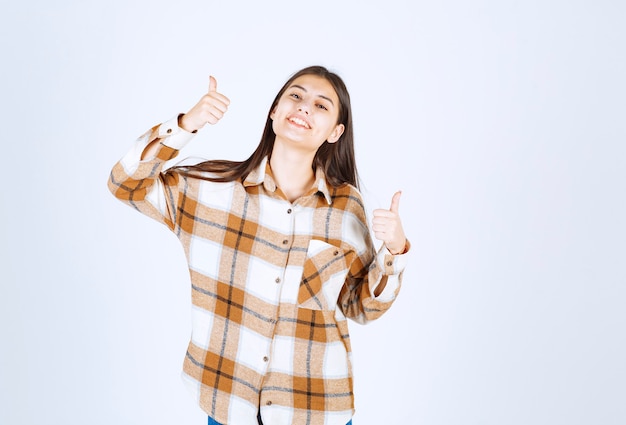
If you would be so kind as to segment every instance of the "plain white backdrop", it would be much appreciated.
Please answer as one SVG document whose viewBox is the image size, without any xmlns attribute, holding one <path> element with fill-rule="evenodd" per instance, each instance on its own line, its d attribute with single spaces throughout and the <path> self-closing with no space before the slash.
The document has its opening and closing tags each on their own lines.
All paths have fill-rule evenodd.
<svg viewBox="0 0 626 425">
<path fill-rule="evenodd" d="M 182 250 L 169 230 L 116 201 L 105 188 L 109 170 L 145 129 L 191 107 L 208 87 L 208 74 L 216 75 L 219 90 L 231 98 L 231 109 L 219 125 L 205 129 L 181 155 L 244 160 L 257 144 L 271 99 L 291 73 L 310 64 L 323 64 L 343 76 L 352 95 L 359 168 L 370 209 L 387 206 L 395 189 L 404 190 L 400 209 L 413 249 L 399 299 L 389 313 L 370 326 L 351 325 L 355 362 L 356 424 L 483 425 L 626 424 L 626 54 L 626 3 L 616 0 L 341 1 L 321 0 L 314 2 L 181 0 L 27 1 L 2 4 L 0 94 L 2 117 L 0 319 L 0 423 L 8 425 L 205 424 L 206 418 L 186 392 L 179 376 L 190 331 L 190 287 Z"/>
</svg>

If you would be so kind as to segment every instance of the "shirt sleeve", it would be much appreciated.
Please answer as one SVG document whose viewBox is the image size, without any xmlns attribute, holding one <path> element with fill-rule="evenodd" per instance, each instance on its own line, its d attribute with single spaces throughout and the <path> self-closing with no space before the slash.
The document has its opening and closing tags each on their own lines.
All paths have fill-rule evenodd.
<svg viewBox="0 0 626 425">
<path fill-rule="evenodd" d="M 383 244 L 379 251 L 375 252 L 365 217 L 364 210 L 359 216 L 362 222 L 364 247 L 356 257 L 350 266 L 350 270 L 339 297 L 339 307 L 345 316 L 359 323 L 363 324 L 376 319 L 386 312 L 391 306 L 397 297 L 401 286 L 403 273 L 406 266 L 410 245 L 408 241 L 404 253 L 397 255 L 392 255 Z"/>
<path fill-rule="evenodd" d="M 130 151 L 115 164 L 110 174 L 108 184 L 109 189 L 116 198 L 148 216 L 165 224 L 173 230 L 176 219 L 174 207 L 178 197 L 178 175 L 173 173 L 161 173 L 166 162 L 176 157 L 180 151 L 195 135 L 182 129 L 178 125 L 178 116 L 167 121 L 153 127 L 137 139 Z M 144 150 L 153 142 L 157 142 L 157 148 L 152 157 L 141 159 Z"/>
</svg>

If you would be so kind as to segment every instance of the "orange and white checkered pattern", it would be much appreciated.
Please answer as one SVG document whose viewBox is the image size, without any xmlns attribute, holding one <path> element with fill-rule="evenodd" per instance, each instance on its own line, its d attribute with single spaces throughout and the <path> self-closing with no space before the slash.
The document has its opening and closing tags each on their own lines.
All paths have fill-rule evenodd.
<svg viewBox="0 0 626 425">
<path fill-rule="evenodd" d="M 183 376 L 204 412 L 222 424 L 256 425 L 259 408 L 264 422 L 270 424 L 345 424 L 351 419 L 354 408 L 350 341 L 346 317 L 364 324 L 382 315 L 396 298 L 406 260 L 405 255 L 393 256 L 383 247 L 376 255 L 371 240 L 361 196 L 353 186 L 329 187 L 321 170 L 317 170 L 315 187 L 292 205 L 276 186 L 267 160 L 243 182 L 217 183 L 178 174 L 175 167 L 163 172 L 164 163 L 173 158 L 192 135 L 181 130 L 173 119 L 152 129 L 142 136 L 131 151 L 115 165 L 110 175 L 109 188 L 116 197 L 141 212 L 167 225 L 179 238 L 187 257 L 192 287 L 192 334 L 183 366 Z M 141 154 L 146 146 L 158 137 L 159 148 L 155 157 L 141 161 Z M 381 294 L 374 298 L 374 290 L 381 284 L 386 285 Z"/>
</svg>

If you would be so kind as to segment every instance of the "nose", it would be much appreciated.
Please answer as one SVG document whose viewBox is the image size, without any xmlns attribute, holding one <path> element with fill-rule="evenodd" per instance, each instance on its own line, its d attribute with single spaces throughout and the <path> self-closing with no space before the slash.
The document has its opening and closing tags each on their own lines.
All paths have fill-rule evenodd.
<svg viewBox="0 0 626 425">
<path fill-rule="evenodd" d="M 299 111 L 307 115 L 309 114 L 309 108 L 308 104 L 304 103 L 300 103 L 300 104 L 298 107 L 298 111 Z"/>
</svg>

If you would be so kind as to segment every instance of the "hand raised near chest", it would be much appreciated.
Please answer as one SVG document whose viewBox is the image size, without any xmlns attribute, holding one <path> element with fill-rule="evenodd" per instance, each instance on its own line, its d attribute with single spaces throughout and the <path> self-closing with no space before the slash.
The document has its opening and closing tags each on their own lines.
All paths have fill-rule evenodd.
<svg viewBox="0 0 626 425">
<path fill-rule="evenodd" d="M 206 123 L 215 124 L 222 118 L 227 111 L 230 100 L 225 96 L 217 91 L 217 81 L 213 76 L 209 76 L 209 88 L 207 93 L 185 114 L 179 118 L 179 124 L 185 131 L 193 132 L 202 128 Z"/>
</svg>

